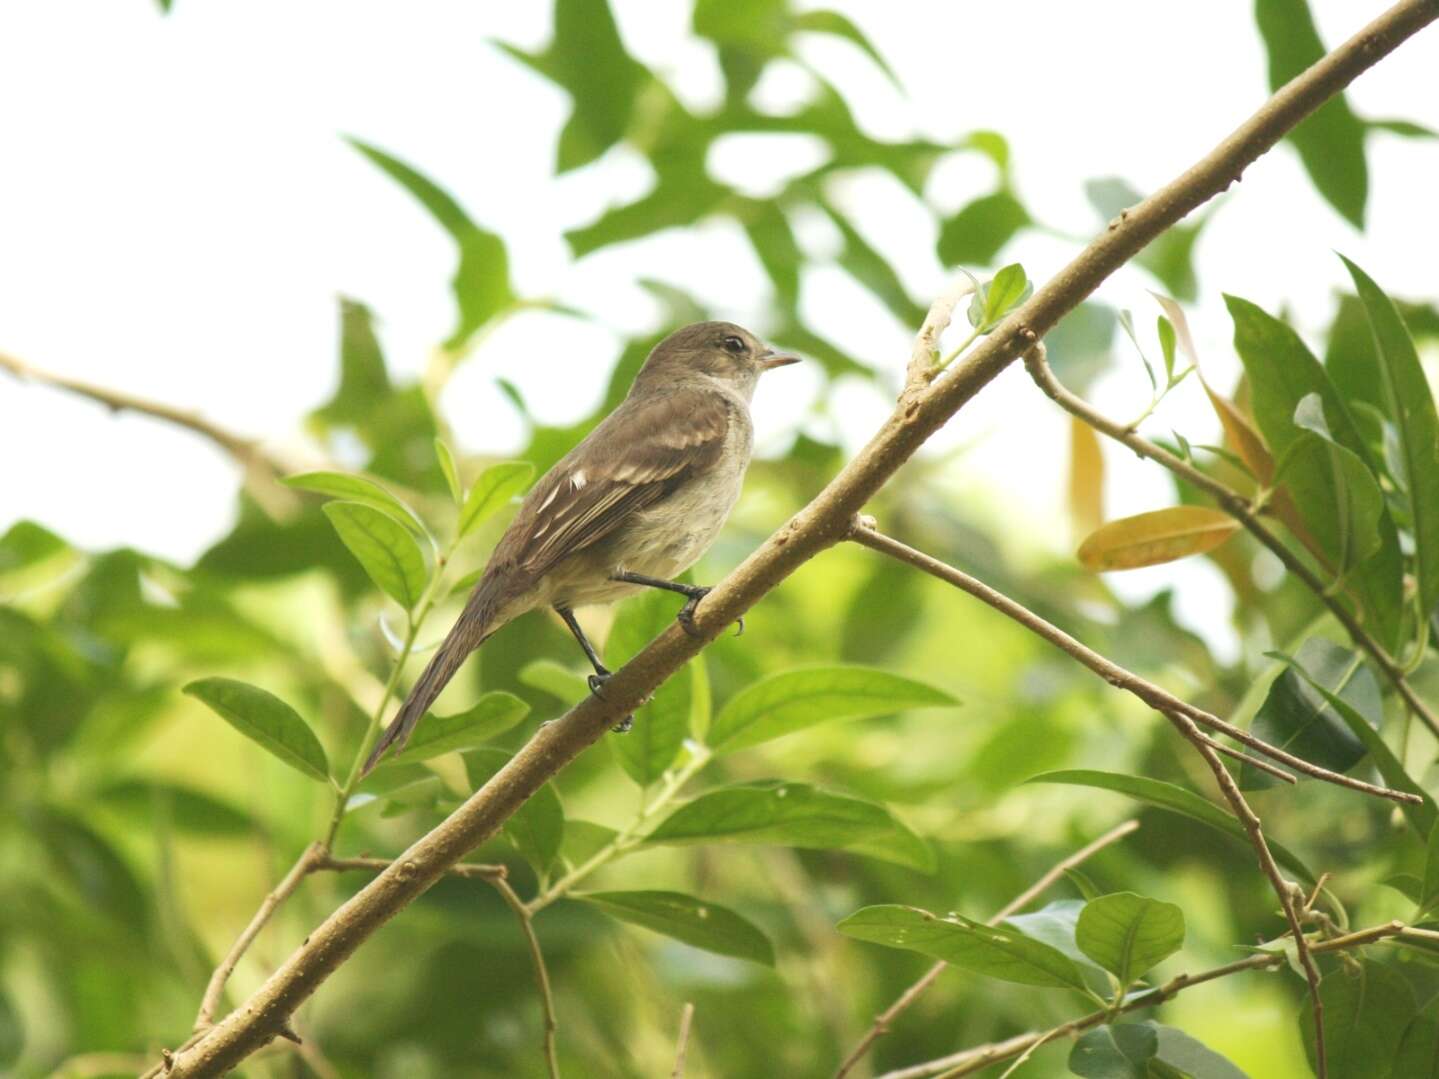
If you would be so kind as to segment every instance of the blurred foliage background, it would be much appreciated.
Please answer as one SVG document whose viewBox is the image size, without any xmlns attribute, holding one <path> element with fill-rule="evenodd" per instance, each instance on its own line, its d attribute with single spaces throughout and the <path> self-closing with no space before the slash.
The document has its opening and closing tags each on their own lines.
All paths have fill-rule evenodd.
<svg viewBox="0 0 1439 1079">
<path fill-rule="evenodd" d="M 561 896 L 534 917 L 555 991 L 560 1063 L 569 1075 L 668 1075 L 683 1002 L 696 1005 L 689 1074 L 828 1076 L 873 1018 L 930 965 L 927 957 L 846 938 L 834 925 L 866 904 L 898 903 L 985 919 L 1070 852 L 1132 815 L 1142 826 L 1083 867 L 1098 892 L 1135 891 L 1182 907 L 1188 934 L 1153 977 L 1222 964 L 1283 927 L 1247 847 L 1187 817 L 1079 787 L 1024 782 L 1046 770 L 1091 769 L 1140 775 L 1213 796 L 1211 778 L 1162 721 L 1021 629 L 941 584 L 859 548 L 838 547 L 796 574 L 751 614 L 744 637 L 723 637 L 623 736 L 612 736 L 559 777 L 526 830 L 510 829 L 472 857 L 505 864 L 523 897 L 538 895 L 613 839 L 694 754 L 693 743 L 755 684 L 801 668 L 882 668 L 903 683 L 868 682 L 872 708 L 825 699 L 808 707 L 860 714 L 718 756 L 672 797 L 767 779 L 806 784 L 881 807 L 897 823 L 858 842 L 642 845 L 575 883 L 579 891 L 678 892 L 725 907 L 752 925 L 702 949 L 616 916 L 616 904 Z M 80 550 L 40 521 L 14 524 L 0 543 L 0 1069 L 17 1076 L 133 1074 L 186 1036 L 208 976 L 268 890 L 331 819 L 334 791 L 233 730 L 180 688 L 201 677 L 242 679 L 286 701 L 317 736 L 332 775 L 343 781 L 401 640 L 405 621 L 339 539 L 311 483 L 283 488 L 264 454 L 251 461 L 236 527 L 190 566 L 131 550 Z M 556 0 L 550 46 L 512 55 L 572 96 L 572 112 L 555 134 L 555 170 L 576 170 L 622 144 L 650 162 L 651 189 L 567 235 L 574 256 L 722 217 L 741 227 L 772 286 L 759 331 L 815 360 L 828 384 L 848 377 L 894 388 L 903 357 L 857 356 L 801 311 L 799 219 L 827 220 L 840 241 L 833 261 L 907 326 L 917 327 L 927 306 L 832 197 L 833 177 L 878 169 L 920 197 L 940 161 L 971 154 L 993 165 L 994 190 L 936 221 L 939 261 L 989 278 L 1015 236 L 1043 228 L 1016 191 L 1006 137 L 984 130 L 949 144 L 878 139 L 856 122 L 851 103 L 816 72 L 810 100 L 783 115 L 756 108 L 751 93 L 771 62 L 794 58 L 795 35 L 831 35 L 890 80 L 896 67 L 841 13 L 777 0 L 696 0 L 691 31 L 715 49 L 726 83 L 721 107 L 698 114 L 627 52 L 605 0 Z M 246 1064 L 245 1075 L 542 1076 L 542 1014 L 524 936 L 502 899 L 481 880 L 446 880 L 378 934 L 298 1015 L 306 1051 L 272 1050 Z M 1237 655 L 1175 622 L 1170 593 L 1128 606 L 1073 558 L 1014 560 L 994 519 L 955 497 L 947 452 L 912 462 L 870 507 L 885 529 L 1000 588 L 1115 660 L 1213 712 L 1247 725 L 1283 668 L 1265 649 L 1293 651 L 1310 635 L 1346 643 L 1319 603 L 1243 534 L 1207 554 L 1232 592 Z M 511 487 L 466 523 L 435 441 L 454 443 L 437 403 L 450 377 L 501 322 L 564 305 L 515 290 L 503 241 L 472 214 L 410 162 L 356 138 L 355 149 L 414 198 L 455 241 L 454 326 L 417 382 L 389 367 L 363 297 L 341 299 L 337 388 L 306 426 L 314 450 L 372 477 L 416 511 L 452 555 L 419 645 L 436 642 L 505 522 Z M 393 855 L 429 828 L 541 722 L 561 714 L 583 689 L 580 657 L 557 619 L 532 614 L 486 645 L 445 695 L 446 715 L 488 700 L 505 706 L 485 744 L 384 770 L 351 801 L 334 845 L 337 855 Z M 1411 914 L 1410 900 L 1381 880 L 1424 871 L 1423 845 L 1391 806 L 1314 783 L 1253 794 L 1269 831 L 1323 873 L 1355 926 Z M 870 1060 L 879 1072 L 1062 1021 L 1089 1008 L 1081 999 L 951 970 L 877 1043 Z M 1298 1026 L 1304 982 L 1286 971 L 1226 979 L 1187 992 L 1156 1012 L 1257 1077 L 1309 1075 Z M 836 473 L 846 452 L 809 431 L 755 466 L 732 522 L 693 578 L 717 580 Z M 651 345 L 670 328 L 711 314 L 703 297 L 648 279 L 666 318 L 623 350 L 599 407 L 572 427 L 545 426 L 512 384 L 499 387 L 529 433 L 518 459 L 543 472 L 621 398 Z M 1375 127 L 1336 98 L 1293 137 L 1315 187 L 1346 219 L 1362 225 L 1367 191 L 1365 144 Z M 779 132 L 817 136 L 826 158 L 769 199 L 744 195 L 711 176 L 708 150 L 723 135 Z M 233 974 L 230 1001 L 241 999 L 362 881 L 356 873 L 315 873 L 291 896 Z M 1118 364 L 1144 382 L 1116 310 L 1093 301 L 1069 316 L 1047 342 L 1057 374 L 1080 393 Z M 1348 402 L 1374 398 L 1359 372 L 1378 363 L 1359 300 L 1344 294 L 1318 351 Z M 1255 11 L 1276 86 L 1323 52 L 1303 0 L 1259 0 Z M 1156 289 L 1185 302 L 1225 284 L 1198 280 L 1192 256 L 1209 209 L 1170 232 L 1137 260 Z M 584 615 L 619 663 L 678 607 L 661 597 Z M 1076 428 L 1068 468 L 1076 540 L 1102 519 L 1105 472 L 1087 431 Z M 1373 686 L 1373 716 L 1412 777 L 1429 781 L 1435 745 Z M 1140 197 L 1125 181 L 1098 177 L 1084 187 L 1100 222 Z M 1425 1009 L 1439 985 L 1422 955 L 1385 957 Z M 1439 338 L 1439 309 L 1414 297 L 1401 310 L 1426 356 Z M 1039 1050 L 1015 1075 L 1065 1075 L 1068 1044 Z M 499 481 L 494 461 L 461 456 L 456 486 Z M 1439 701 L 1439 675 L 1421 639 L 1413 683 Z M 1412 488 L 1397 468 L 1386 490 L 1413 558 L 1401 496 Z M 1240 487 L 1250 482 L 1228 456 L 1195 456 Z M 1364 436 L 1383 444 L 1387 421 L 1378 403 Z M 1080 884 L 1064 881 L 1045 900 L 1080 898 Z M 1427 138 L 1423 128 L 1386 121 L 1388 133 Z M 785 394 L 779 374 L 760 392 Z M 1204 501 L 1177 486 L 1172 501 Z"/>
</svg>

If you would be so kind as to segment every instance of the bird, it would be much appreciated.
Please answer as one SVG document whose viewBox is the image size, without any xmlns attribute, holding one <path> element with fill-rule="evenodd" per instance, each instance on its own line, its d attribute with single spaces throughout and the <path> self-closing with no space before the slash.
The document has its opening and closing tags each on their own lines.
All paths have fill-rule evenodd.
<svg viewBox="0 0 1439 1079">
<path fill-rule="evenodd" d="M 575 607 L 614 602 L 649 588 L 675 592 L 687 599 L 677 616 L 682 628 L 694 636 L 693 613 L 710 588 L 675 581 L 710 548 L 736 503 L 754 447 L 750 403 L 762 373 L 798 362 L 800 357 L 771 349 L 753 333 L 731 322 L 705 320 L 669 333 L 649 354 L 624 400 L 531 488 L 496 547 L 459 616 L 367 758 L 361 774 L 368 774 L 389 751 L 403 748 L 418 723 L 469 655 L 505 624 L 534 609 L 552 607 L 571 632 L 594 670 L 587 684 L 598 695 L 610 674 L 574 616 Z M 629 716 L 616 730 L 628 730 Z"/>
</svg>

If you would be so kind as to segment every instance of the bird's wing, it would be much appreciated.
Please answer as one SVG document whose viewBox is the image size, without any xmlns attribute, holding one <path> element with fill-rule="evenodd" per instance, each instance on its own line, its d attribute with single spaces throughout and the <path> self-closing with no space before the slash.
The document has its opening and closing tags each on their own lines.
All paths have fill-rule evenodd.
<svg viewBox="0 0 1439 1079">
<path fill-rule="evenodd" d="M 631 399 L 624 404 L 545 477 L 527 499 L 504 541 L 518 566 L 529 574 L 540 575 L 565 557 L 604 538 L 629 516 L 655 501 L 694 474 L 703 472 L 721 455 L 729 430 L 732 406 L 719 394 L 695 390 L 684 390 L 661 397 Z"/>
</svg>

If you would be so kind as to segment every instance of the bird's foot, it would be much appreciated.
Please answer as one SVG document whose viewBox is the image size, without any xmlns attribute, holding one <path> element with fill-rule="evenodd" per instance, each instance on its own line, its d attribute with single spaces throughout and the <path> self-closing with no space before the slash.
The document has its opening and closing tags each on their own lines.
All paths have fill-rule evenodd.
<svg viewBox="0 0 1439 1079">
<path fill-rule="evenodd" d="M 709 587 L 697 587 L 689 596 L 688 600 L 678 613 L 676 617 L 681 627 L 687 635 L 697 638 L 701 636 L 701 632 L 694 624 L 694 616 L 699 603 L 713 590 Z M 740 617 L 737 621 L 736 637 L 743 635 L 745 627 L 744 618 Z"/>
<path fill-rule="evenodd" d="M 711 592 L 711 587 L 696 587 L 692 592 L 688 593 L 687 601 L 677 614 L 676 618 L 682 629 L 687 635 L 697 638 L 701 636 L 701 632 L 694 624 L 694 616 L 699 603 Z"/>
<path fill-rule="evenodd" d="M 605 701 L 603 687 L 612 676 L 608 670 L 599 670 L 587 678 L 587 683 L 592 694 L 600 699 Z M 611 728 L 612 732 L 620 734 L 627 733 L 633 726 L 633 715 L 626 715 L 615 726 Z"/>
</svg>

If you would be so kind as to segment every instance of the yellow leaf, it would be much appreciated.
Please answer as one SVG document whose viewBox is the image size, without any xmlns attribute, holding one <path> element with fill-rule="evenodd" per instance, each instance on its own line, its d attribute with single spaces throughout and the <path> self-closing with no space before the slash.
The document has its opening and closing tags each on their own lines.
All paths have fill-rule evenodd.
<svg viewBox="0 0 1439 1079">
<path fill-rule="evenodd" d="M 1248 419 L 1235 404 L 1216 392 L 1200 374 L 1200 379 L 1212 406 L 1222 425 L 1227 440 L 1261 484 L 1267 487 L 1271 484 L 1274 476 L 1275 463 L 1262 438 Z"/>
<path fill-rule="evenodd" d="M 1071 417 L 1070 436 L 1069 509 L 1074 526 L 1079 534 L 1087 534 L 1098 528 L 1103 520 L 1103 499 L 1105 474 L 1104 463 L 1098 437 L 1094 429 L 1076 417 Z"/>
<path fill-rule="evenodd" d="M 1238 522 L 1221 511 L 1203 507 L 1178 506 L 1125 518 L 1107 523 L 1086 538 L 1078 550 L 1079 561 L 1087 568 L 1097 571 L 1129 569 L 1158 564 L 1209 551 L 1220 545 L 1241 527 Z"/>
</svg>

